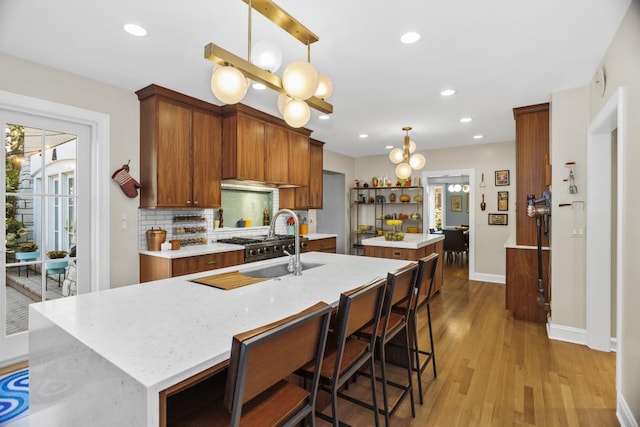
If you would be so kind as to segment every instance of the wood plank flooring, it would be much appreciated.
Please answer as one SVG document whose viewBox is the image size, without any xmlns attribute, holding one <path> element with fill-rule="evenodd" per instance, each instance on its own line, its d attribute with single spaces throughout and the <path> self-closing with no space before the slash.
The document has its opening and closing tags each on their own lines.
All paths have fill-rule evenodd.
<svg viewBox="0 0 640 427">
<path fill-rule="evenodd" d="M 545 325 L 515 320 L 505 308 L 505 285 L 483 282 L 467 281 L 467 268 L 445 266 L 445 281 L 441 294 L 432 300 L 432 312 L 438 377 L 434 379 L 430 365 L 423 374 L 424 405 L 419 405 L 416 394 L 416 418 L 411 417 L 408 398 L 391 419 L 392 426 L 617 426 L 615 386 L 615 353 L 607 353 L 591 350 L 584 346 L 548 340 Z M 371 412 L 340 399 L 340 420 L 355 426 L 373 425 Z M 368 395 L 366 378 L 361 377 L 348 391 L 366 399 Z M 424 317 L 421 321 L 420 337 L 422 343 L 428 342 Z M 402 371 L 393 366 L 394 374 L 401 378 Z M 329 425 L 318 419 L 318 425 Z"/>
</svg>

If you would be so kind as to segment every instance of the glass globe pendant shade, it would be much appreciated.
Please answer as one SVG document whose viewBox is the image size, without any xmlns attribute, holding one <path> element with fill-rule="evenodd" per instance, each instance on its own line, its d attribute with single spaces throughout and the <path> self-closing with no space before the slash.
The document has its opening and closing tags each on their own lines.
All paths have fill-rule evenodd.
<svg viewBox="0 0 640 427">
<path fill-rule="evenodd" d="M 461 190 L 461 186 L 460 184 L 456 184 L 455 186 L 454 184 L 454 192 L 460 192 Z"/>
<path fill-rule="evenodd" d="M 309 63 L 305 61 L 294 61 L 285 68 L 282 78 L 282 84 L 284 89 L 289 96 L 297 100 L 305 100 L 311 98 L 314 94 L 318 86 L 319 77 L 314 67 Z"/>
<path fill-rule="evenodd" d="M 410 161 L 409 162 L 412 168 L 418 170 L 423 168 L 426 162 L 426 161 L 425 157 L 421 154 L 415 154 L 410 157 Z"/>
<path fill-rule="evenodd" d="M 273 73 L 279 69 L 282 63 L 282 53 L 276 44 L 270 41 L 262 40 L 255 44 L 252 49 L 252 62 L 261 68 L 269 71 Z"/>
<path fill-rule="evenodd" d="M 310 108 L 306 102 L 299 100 L 293 99 L 285 104 L 283 108 L 283 116 L 286 123 L 290 126 L 294 128 L 298 128 L 302 127 L 307 124 L 309 120 L 311 115 Z"/>
<path fill-rule="evenodd" d="M 454 185 L 452 184 L 451 183 L 448 187 L 448 191 L 450 192 L 454 192 L 455 191 L 454 189 Z"/>
<path fill-rule="evenodd" d="M 217 99 L 226 104 L 235 104 L 241 101 L 244 97 L 248 88 L 247 78 L 237 69 L 230 66 L 220 66 L 214 68 L 211 80 L 211 88 L 214 95 Z"/>
<path fill-rule="evenodd" d="M 469 185 L 465 184 L 462 187 L 462 191 L 466 193 L 468 193 L 470 189 Z"/>
<path fill-rule="evenodd" d="M 410 177 L 412 172 L 412 168 L 411 167 L 408 163 L 404 162 L 397 165 L 395 170 L 396 176 L 400 179 L 406 179 Z"/>
<path fill-rule="evenodd" d="M 284 115 L 284 114 L 283 110 L 285 105 L 293 99 L 290 97 L 285 93 L 281 93 L 278 97 L 277 102 L 277 107 L 280 114 Z"/>
<path fill-rule="evenodd" d="M 328 76 L 324 75 L 319 75 L 319 83 L 314 95 L 319 98 L 324 100 L 331 96 L 333 89 L 332 81 L 330 80 Z"/>
<path fill-rule="evenodd" d="M 389 158 L 392 163 L 397 164 L 403 161 L 404 157 L 404 153 L 402 149 L 398 148 L 395 148 L 391 150 L 389 154 Z"/>
<path fill-rule="evenodd" d="M 415 152 L 416 148 L 416 143 L 414 141 L 410 140 L 409 147 L 409 152 L 411 153 Z"/>
</svg>

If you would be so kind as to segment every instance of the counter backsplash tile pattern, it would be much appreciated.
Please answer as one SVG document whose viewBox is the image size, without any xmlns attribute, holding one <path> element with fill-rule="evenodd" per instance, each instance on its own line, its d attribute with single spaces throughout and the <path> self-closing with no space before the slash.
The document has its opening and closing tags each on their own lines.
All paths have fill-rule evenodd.
<svg viewBox="0 0 640 427">
<path fill-rule="evenodd" d="M 161 228 L 167 231 L 166 237 L 166 241 L 176 238 L 183 238 L 188 236 L 182 235 L 178 236 L 175 231 L 176 225 L 174 221 L 174 217 L 187 215 L 192 216 L 201 216 L 205 218 L 204 225 L 207 231 L 196 235 L 206 237 L 206 242 L 211 243 L 224 238 L 228 238 L 236 236 L 257 235 L 266 234 L 269 228 L 265 226 L 244 228 L 238 228 L 234 227 L 235 221 L 231 224 L 227 224 L 227 218 L 225 217 L 225 225 L 232 225 L 214 230 L 214 221 L 218 216 L 217 209 L 139 209 L 139 250 L 143 251 L 147 250 L 146 237 L 146 231 L 152 228 Z M 286 216 L 282 215 L 277 219 L 276 228 L 276 234 L 287 234 Z M 296 212 L 301 217 L 305 215 L 306 211 Z"/>
</svg>

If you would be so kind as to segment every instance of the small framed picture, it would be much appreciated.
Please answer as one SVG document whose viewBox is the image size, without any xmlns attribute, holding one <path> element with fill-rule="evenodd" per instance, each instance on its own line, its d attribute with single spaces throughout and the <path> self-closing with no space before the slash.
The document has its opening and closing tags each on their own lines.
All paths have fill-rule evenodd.
<svg viewBox="0 0 640 427">
<path fill-rule="evenodd" d="M 508 225 L 508 214 L 492 213 L 488 214 L 488 224 L 491 225 Z"/>
<path fill-rule="evenodd" d="M 498 170 L 500 171 L 495 171 L 495 186 L 506 186 L 510 185 L 509 174 L 509 170 Z"/>
<path fill-rule="evenodd" d="M 454 212 L 462 212 L 462 196 L 451 196 L 451 201 L 450 199 L 451 205 L 451 211 Z"/>
<path fill-rule="evenodd" d="M 498 205 L 498 211 L 508 211 L 508 201 L 509 197 L 508 195 L 508 191 L 499 191 L 497 200 L 498 202 L 497 207 Z"/>
</svg>

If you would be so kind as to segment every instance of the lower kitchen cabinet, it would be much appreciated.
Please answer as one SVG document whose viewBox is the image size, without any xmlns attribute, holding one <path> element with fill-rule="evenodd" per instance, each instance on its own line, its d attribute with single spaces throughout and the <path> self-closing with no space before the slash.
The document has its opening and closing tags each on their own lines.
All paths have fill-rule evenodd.
<svg viewBox="0 0 640 427">
<path fill-rule="evenodd" d="M 308 241 L 306 250 L 309 252 L 314 251 L 319 252 L 336 253 L 337 242 L 336 237 L 330 237 L 328 238 L 316 239 Z"/>
<path fill-rule="evenodd" d="M 395 259 L 402 259 L 416 261 L 433 253 L 438 253 L 439 257 L 435 275 L 432 293 L 436 293 L 441 289 L 443 282 L 443 273 L 444 241 L 442 240 L 416 249 L 396 248 L 364 245 L 364 256 Z"/>
<path fill-rule="evenodd" d="M 538 292 L 538 258 L 536 249 L 522 248 L 508 248 L 506 250 L 506 265 L 505 308 L 513 312 L 514 319 L 542 323 L 546 323 L 548 315 L 543 306 L 539 305 L 537 300 Z M 542 250 L 543 279 L 547 301 L 550 300 L 549 271 L 550 250 Z"/>
<path fill-rule="evenodd" d="M 201 272 L 241 264 L 244 262 L 244 250 L 237 250 L 235 251 L 221 252 L 195 256 L 171 259 L 142 254 L 140 254 L 140 283 L 145 282 Z"/>
</svg>

